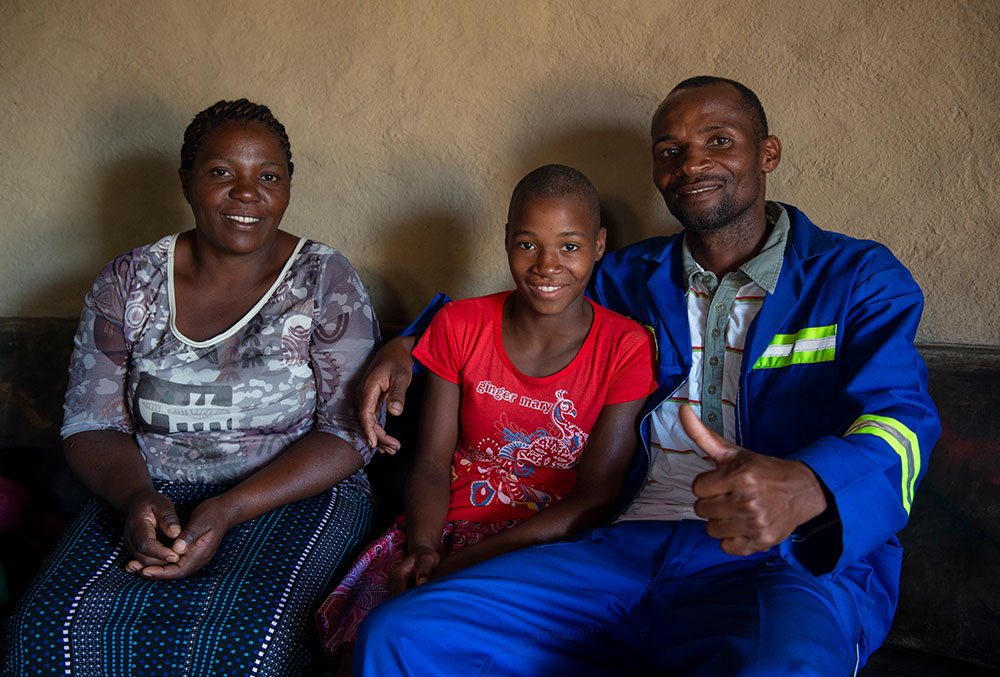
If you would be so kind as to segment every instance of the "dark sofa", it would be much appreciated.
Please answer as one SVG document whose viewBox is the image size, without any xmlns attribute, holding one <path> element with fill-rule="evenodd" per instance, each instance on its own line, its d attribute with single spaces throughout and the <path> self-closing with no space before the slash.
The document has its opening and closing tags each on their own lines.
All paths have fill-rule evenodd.
<svg viewBox="0 0 1000 677">
<path fill-rule="evenodd" d="M 915 497 L 909 526 L 899 536 L 905 547 L 899 606 L 890 637 L 861 673 L 866 677 L 894 675 L 980 675 L 1000 673 L 1000 407 L 1000 349 L 934 345 L 920 348 L 930 370 L 930 389 L 942 415 L 943 435 L 932 455 L 925 479 Z M 12 478 L 27 488 L 33 497 L 18 529 L 0 536 L 0 560 L 10 579 L 11 597 L 16 598 L 65 522 L 65 518 L 87 493 L 72 476 L 62 460 L 58 431 L 75 319 L 0 318 L 0 477 Z M 377 522 L 385 522 L 400 508 L 398 493 L 402 481 L 404 458 L 378 457 L 369 469 L 376 492 L 382 496 Z M 401 420 L 392 421 L 394 432 L 412 441 L 415 407 Z M 9 603 L 1 609 L 4 616 L 9 612 Z"/>
</svg>

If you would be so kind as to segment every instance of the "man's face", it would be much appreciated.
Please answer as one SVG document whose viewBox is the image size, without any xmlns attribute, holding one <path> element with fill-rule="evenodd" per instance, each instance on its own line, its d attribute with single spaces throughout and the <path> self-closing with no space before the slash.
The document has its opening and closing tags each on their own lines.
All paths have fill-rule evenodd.
<svg viewBox="0 0 1000 677">
<path fill-rule="evenodd" d="M 764 175 L 776 168 L 780 158 L 780 142 L 774 137 L 758 140 L 754 118 L 735 88 L 725 83 L 681 90 L 669 96 L 661 105 L 654 117 L 652 126 L 653 178 L 670 212 L 687 230 L 705 232 L 725 227 L 745 217 L 755 205 L 763 205 L 765 184 Z"/>
</svg>

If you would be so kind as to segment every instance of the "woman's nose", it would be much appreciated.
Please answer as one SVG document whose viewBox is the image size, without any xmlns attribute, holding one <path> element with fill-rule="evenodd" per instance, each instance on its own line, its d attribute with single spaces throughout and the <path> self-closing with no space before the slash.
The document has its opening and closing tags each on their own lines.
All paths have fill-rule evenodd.
<svg viewBox="0 0 1000 677">
<path fill-rule="evenodd" d="M 260 192 L 255 180 L 237 180 L 231 189 L 229 194 L 231 198 L 243 202 L 254 202 L 260 200 Z"/>
</svg>

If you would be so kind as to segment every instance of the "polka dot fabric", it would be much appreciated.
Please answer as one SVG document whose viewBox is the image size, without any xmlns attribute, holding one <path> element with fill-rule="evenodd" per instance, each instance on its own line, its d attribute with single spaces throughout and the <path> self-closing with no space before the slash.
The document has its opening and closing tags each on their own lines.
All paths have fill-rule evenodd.
<svg viewBox="0 0 1000 677">
<path fill-rule="evenodd" d="M 304 641 L 312 629 L 313 612 L 346 556 L 350 556 L 370 526 L 371 505 L 366 483 L 356 475 L 323 494 L 279 508 L 230 530 L 210 564 L 181 581 L 151 581 L 128 573 L 123 569 L 130 557 L 122 541 L 124 519 L 99 499 L 87 501 L 13 615 L 4 634 L 2 674 L 95 676 L 296 675 L 308 668 L 312 653 Z M 225 490 L 222 486 L 158 483 L 158 489 L 172 499 L 183 522 L 200 502 Z"/>
</svg>

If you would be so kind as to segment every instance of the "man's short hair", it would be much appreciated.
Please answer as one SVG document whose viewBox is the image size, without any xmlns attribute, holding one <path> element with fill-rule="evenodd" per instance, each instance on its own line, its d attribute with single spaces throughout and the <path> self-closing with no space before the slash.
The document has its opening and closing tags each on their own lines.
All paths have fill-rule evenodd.
<svg viewBox="0 0 1000 677">
<path fill-rule="evenodd" d="M 600 226 L 600 203 L 597 191 L 591 182 L 582 172 L 566 165 L 550 164 L 535 169 L 520 180 L 513 191 L 508 212 L 508 223 L 513 223 L 524 204 L 539 198 L 561 198 L 566 197 L 576 199 L 586 210 L 596 231 Z"/>
<path fill-rule="evenodd" d="M 734 80 L 715 76 L 698 76 L 686 79 L 678 84 L 669 92 L 668 97 L 679 90 L 697 88 L 718 84 L 727 84 L 733 87 L 739 92 L 745 107 L 751 115 L 758 138 L 758 142 L 769 136 L 768 126 L 766 115 L 758 97 L 753 91 L 741 83 Z"/>
</svg>

